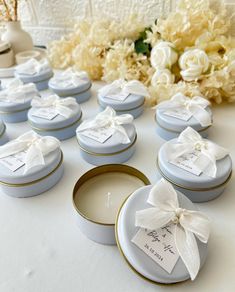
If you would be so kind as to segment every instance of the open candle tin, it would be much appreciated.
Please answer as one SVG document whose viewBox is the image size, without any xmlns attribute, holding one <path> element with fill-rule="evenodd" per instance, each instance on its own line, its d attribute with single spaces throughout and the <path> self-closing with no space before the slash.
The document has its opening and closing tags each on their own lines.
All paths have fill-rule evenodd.
<svg viewBox="0 0 235 292">
<path fill-rule="evenodd" d="M 162 138 L 167 141 L 178 137 L 180 133 L 188 127 L 190 127 L 199 132 L 202 137 L 206 138 L 208 135 L 209 129 L 212 125 L 205 127 L 201 126 L 199 122 L 192 116 L 188 121 L 183 120 L 173 117 L 164 114 L 164 110 L 160 109 L 157 108 L 155 116 L 156 128 L 157 134 Z M 206 109 L 210 114 L 212 117 L 212 113 L 211 110 L 208 106 Z"/>
<path fill-rule="evenodd" d="M 73 203 L 76 213 L 77 222 L 80 229 L 88 238 L 98 243 L 112 245 L 116 244 L 115 235 L 115 219 L 119 208 L 125 199 L 134 191 L 140 187 L 150 184 L 148 178 L 138 170 L 130 166 L 118 164 L 111 164 L 107 165 L 101 166 L 92 169 L 80 177 L 73 190 Z"/>
<path fill-rule="evenodd" d="M 178 190 L 188 197 L 192 202 L 206 202 L 214 199 L 223 193 L 224 190 L 232 175 L 232 161 L 230 156 L 228 155 L 221 159 L 216 161 L 217 170 L 216 177 L 214 178 L 208 176 L 202 172 L 200 175 L 195 175 L 181 168 L 170 163 L 167 158 L 166 152 L 166 148 L 168 143 L 175 143 L 177 139 L 173 139 L 162 146 L 159 151 L 157 161 L 157 166 L 160 174 Z"/>
<path fill-rule="evenodd" d="M 53 85 L 53 84 L 50 79 L 48 86 L 49 84 L 49 88 L 55 93 L 61 97 L 74 97 L 77 101 L 78 103 L 82 103 L 88 100 L 91 96 L 91 87 L 92 85 L 90 80 L 83 80 L 83 81 L 80 85 L 76 86 L 72 86 L 67 88 L 62 88 L 58 86 Z"/>
<path fill-rule="evenodd" d="M 53 136 L 60 140 L 65 140 L 70 138 L 76 135 L 76 129 L 79 125 L 81 123 L 82 117 L 82 113 L 81 109 L 79 105 L 76 105 L 78 106 L 73 108 L 73 114 L 68 118 L 66 118 L 58 114 L 56 117 L 51 120 L 45 119 L 39 118 L 41 117 L 34 116 L 35 111 L 37 111 L 37 109 L 33 108 L 30 109 L 28 113 L 28 120 L 31 127 L 34 131 L 43 136 Z"/>
<path fill-rule="evenodd" d="M 15 72 L 15 77 L 19 78 L 23 83 L 34 83 L 36 86 L 37 90 L 42 91 L 40 90 L 44 90 L 48 88 L 48 83 L 49 79 L 53 76 L 53 72 L 52 69 L 48 69 L 40 73 L 32 75 L 24 74 L 20 74 Z"/>
<path fill-rule="evenodd" d="M 119 210 L 116 220 L 115 231 L 117 244 L 120 252 L 128 265 L 137 275 L 146 280 L 155 284 L 171 284 L 184 281 L 190 278 L 189 273 L 181 258 L 178 259 L 171 273 L 166 272 L 161 266 L 156 263 L 138 247 L 132 242 L 132 239 L 140 228 L 135 226 L 135 217 L 136 211 L 137 211 L 152 207 L 147 203 L 147 199 L 152 186 L 145 186 L 132 193 L 124 202 Z M 185 208 L 191 210 L 197 210 L 194 204 L 185 196 L 179 192 L 177 192 L 179 204 L 180 208 Z M 200 241 L 201 240 L 196 239 L 200 258 L 200 269 L 204 265 L 207 254 L 207 244 Z"/>
<path fill-rule="evenodd" d="M 98 102 L 100 106 L 101 110 L 103 110 L 108 106 L 112 107 L 116 112 L 118 115 L 125 114 L 130 114 L 135 118 L 139 117 L 143 112 L 144 110 L 145 97 L 140 95 L 129 94 L 125 100 L 121 101 L 116 99 L 112 99 L 108 97 L 98 94 Z"/>
<path fill-rule="evenodd" d="M 38 165 L 30 169 L 28 173 L 24 174 L 24 170 L 25 166 L 22 167 L 13 172 L 6 167 L 0 163 L 0 187 L 3 192 L 7 195 L 14 197 L 21 198 L 30 197 L 38 195 L 48 190 L 54 186 L 61 178 L 63 174 L 63 155 L 62 150 L 58 149 L 46 155 L 44 159 L 46 164 L 42 165 Z"/>
</svg>

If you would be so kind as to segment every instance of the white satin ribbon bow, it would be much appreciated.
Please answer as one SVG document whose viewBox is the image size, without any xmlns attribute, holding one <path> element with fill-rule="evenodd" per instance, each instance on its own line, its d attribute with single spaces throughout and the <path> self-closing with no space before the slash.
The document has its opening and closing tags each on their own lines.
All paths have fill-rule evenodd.
<svg viewBox="0 0 235 292">
<path fill-rule="evenodd" d="M 33 58 L 31 58 L 26 62 L 17 66 L 16 65 L 15 71 L 20 74 L 33 75 L 38 74 L 47 70 L 50 69 L 50 66 L 47 59 L 43 59 L 39 61 Z"/>
<path fill-rule="evenodd" d="M 133 116 L 129 114 L 118 115 L 117 116 L 115 111 L 110 107 L 106 107 L 106 109 L 102 112 L 97 115 L 93 120 L 89 121 L 84 121 L 77 129 L 77 133 L 82 132 L 88 130 L 94 130 L 102 128 L 111 128 L 112 130 L 120 135 L 120 141 L 122 144 L 126 144 L 130 143 L 130 140 L 128 135 L 125 129 L 122 125 L 127 124 L 129 124 L 133 122 Z"/>
<path fill-rule="evenodd" d="M 118 94 L 122 93 L 127 94 L 131 94 L 140 95 L 145 97 L 149 97 L 149 94 L 147 88 L 140 82 L 136 80 L 126 81 L 122 79 L 119 79 L 103 87 L 98 90 L 99 94 L 104 97 L 111 94 Z"/>
<path fill-rule="evenodd" d="M 60 142 L 56 138 L 49 136 L 45 136 L 43 137 L 39 135 L 32 131 L 30 131 L 18 137 L 17 139 L 13 140 L 2 146 L 0 146 L 0 158 L 4 158 L 21 152 L 26 151 L 25 164 L 24 174 L 28 172 L 31 168 L 36 166 L 45 164 L 44 156 L 54 151 L 60 147 Z"/>
<path fill-rule="evenodd" d="M 196 239 L 197 238 L 204 243 L 208 242 L 210 230 L 210 223 L 208 217 L 202 213 L 197 211 L 187 210 L 179 207 L 178 196 L 172 185 L 163 179 L 161 179 L 151 189 L 147 202 L 153 207 L 136 212 L 135 224 L 136 226 L 150 230 L 156 230 L 161 228 L 170 223 L 175 225 L 174 228 L 174 239 L 177 250 L 189 273 L 192 280 L 194 280 L 198 273 L 200 268 L 200 256 Z"/>
<path fill-rule="evenodd" d="M 85 81 L 86 83 L 89 82 L 89 78 L 88 74 L 84 71 L 76 71 L 72 68 L 68 68 L 68 69 L 64 71 L 59 73 L 54 77 L 50 81 L 52 85 L 53 85 L 60 88 L 67 88 L 73 86 L 78 86 L 81 84 Z"/>
<path fill-rule="evenodd" d="M 207 110 L 206 109 L 210 104 L 210 102 L 204 98 L 199 96 L 196 96 L 192 98 L 192 99 L 185 96 L 181 93 L 176 93 L 170 100 L 162 102 L 156 107 L 161 110 L 181 109 L 185 111 L 185 110 L 190 114 L 204 127 L 210 126 L 212 122 L 211 120 L 211 116 Z"/>
<path fill-rule="evenodd" d="M 4 90 L 0 92 L 0 101 L 4 102 L 17 103 L 25 103 L 27 99 L 32 98 L 38 95 L 38 92 L 36 87 L 34 83 L 32 83 L 24 84 L 20 79 L 16 78 L 4 85 Z"/>
<path fill-rule="evenodd" d="M 76 108 L 78 105 L 75 98 L 70 97 L 64 98 L 59 98 L 59 96 L 55 95 L 50 95 L 50 96 L 43 98 L 41 98 L 37 97 L 32 100 L 31 105 L 34 108 L 53 108 L 57 114 L 58 114 L 65 117 L 65 118 L 69 118 L 73 113 L 73 112 L 72 108 Z"/>
<path fill-rule="evenodd" d="M 216 161 L 221 159 L 225 157 L 225 156 L 229 154 L 228 150 L 206 139 L 203 139 L 197 131 L 190 127 L 187 127 L 179 136 L 176 143 L 168 143 L 166 148 L 166 152 L 168 160 L 169 161 L 173 160 L 185 154 L 190 153 L 194 151 L 199 151 L 198 158 L 194 161 L 194 165 L 198 167 L 202 172 L 211 177 L 215 178 L 217 171 Z"/>
</svg>

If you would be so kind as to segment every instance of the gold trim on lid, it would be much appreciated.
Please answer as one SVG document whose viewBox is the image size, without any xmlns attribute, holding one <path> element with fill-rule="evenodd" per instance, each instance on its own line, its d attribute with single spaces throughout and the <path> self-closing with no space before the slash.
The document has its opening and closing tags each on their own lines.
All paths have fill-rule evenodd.
<svg viewBox="0 0 235 292">
<path fill-rule="evenodd" d="M 112 106 L 110 105 L 103 105 L 97 98 L 97 102 L 99 106 L 104 107 L 109 106 L 113 108 L 117 113 L 120 112 L 126 112 L 130 111 L 135 110 L 142 107 L 143 105 L 144 107 L 145 101 L 145 100 L 139 105 L 133 108 L 125 109 L 121 110 L 120 108 L 120 110 L 114 109 L 113 104 Z"/>
<path fill-rule="evenodd" d="M 27 111 L 31 108 L 31 106 L 23 109 L 11 111 L 0 111 L 0 114 L 12 114 L 20 112 Z"/>
<path fill-rule="evenodd" d="M 90 170 L 81 176 L 76 183 L 73 190 L 73 198 L 72 196 L 73 205 L 75 209 L 78 213 L 80 215 L 87 220 L 93 223 L 105 226 L 113 226 L 116 224 L 109 223 L 105 223 L 97 221 L 94 220 L 88 217 L 80 211 L 78 207 L 75 202 L 75 199 L 77 192 L 82 185 L 90 179 L 99 175 L 112 172 L 116 172 L 125 173 L 133 176 L 136 177 L 142 181 L 145 185 L 149 185 L 150 183 L 149 179 L 141 172 L 135 168 L 127 165 L 119 164 L 106 164 L 108 165 L 104 165 L 96 167 Z"/>
<path fill-rule="evenodd" d="M 171 179 L 166 176 L 161 169 L 159 165 L 159 159 L 157 156 L 157 159 L 156 164 L 159 171 L 163 178 L 164 178 L 173 185 L 180 188 L 191 191 L 200 192 L 208 191 L 216 189 L 220 187 L 226 186 L 230 180 L 232 175 L 232 169 L 229 175 L 226 180 L 222 183 L 221 184 L 206 188 L 189 188 L 177 183 L 176 183 Z"/>
<path fill-rule="evenodd" d="M 61 156 L 60 160 L 58 164 L 49 174 L 45 175 L 45 176 L 33 181 L 25 183 L 18 184 L 8 183 L 1 181 L 0 180 L 0 185 L 3 185 L 9 187 L 23 187 L 27 186 L 32 185 L 41 181 L 45 179 L 51 175 L 55 172 L 57 171 L 57 170 L 61 165 L 63 161 L 63 153 L 61 150 Z"/>
<path fill-rule="evenodd" d="M 182 130 L 177 131 L 175 130 L 169 129 L 161 125 L 160 124 L 157 120 L 156 113 L 154 116 L 154 119 L 156 123 L 158 126 L 166 131 L 179 134 L 183 131 L 184 131 L 184 129 Z M 209 129 L 212 125 L 212 124 L 202 129 L 196 131 L 200 133 L 205 131 Z"/>
<path fill-rule="evenodd" d="M 115 224 L 115 237 L 118 249 L 121 255 L 126 263 L 133 272 L 138 276 L 146 281 L 155 285 L 163 286 L 178 285 L 185 282 L 189 280 L 189 279 L 184 280 L 179 282 L 171 283 L 163 283 L 152 280 L 146 277 L 136 270 L 129 261 L 125 255 L 120 243 L 118 235 L 118 223 L 121 211 L 126 202 L 131 195 L 124 200 L 119 209 L 116 217 Z"/>
<path fill-rule="evenodd" d="M 63 130 L 64 129 L 71 127 L 76 124 L 80 121 L 82 117 L 82 112 L 81 114 L 77 120 L 71 124 L 68 125 L 60 128 L 41 128 L 35 127 L 31 121 L 29 119 L 28 122 L 31 128 L 37 131 L 43 132 L 44 131 L 50 132 Z"/>
<path fill-rule="evenodd" d="M 60 97 L 73 97 L 81 94 L 86 92 L 90 90 L 92 86 L 92 84 L 90 81 L 90 86 L 86 89 L 77 93 L 71 94 L 67 95 L 69 94 L 65 94 L 57 93 Z M 54 90 L 58 92 L 58 90 L 62 90 L 64 89 L 66 90 L 65 88 L 61 89 L 63 88 L 54 88 Z M 49 84 L 49 86 L 53 91 L 53 89 Z M 67 88 L 67 90 L 71 90 L 72 89 Z"/>
<path fill-rule="evenodd" d="M 136 142 L 137 138 L 137 134 L 136 134 L 134 139 L 132 143 L 127 147 L 119 151 L 110 153 L 98 153 L 89 151 L 80 145 L 78 138 L 77 140 L 78 144 L 81 150 L 84 152 L 88 153 L 89 155 L 96 156 L 111 156 L 119 154 L 126 151 L 133 146 Z"/>
</svg>

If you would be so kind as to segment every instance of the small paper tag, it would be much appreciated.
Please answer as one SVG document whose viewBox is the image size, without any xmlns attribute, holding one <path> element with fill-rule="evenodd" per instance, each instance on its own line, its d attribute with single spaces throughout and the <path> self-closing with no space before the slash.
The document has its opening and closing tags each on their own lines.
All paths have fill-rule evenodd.
<svg viewBox="0 0 235 292">
<path fill-rule="evenodd" d="M 58 114 L 54 108 L 40 108 L 36 110 L 35 110 L 33 114 L 32 115 L 37 117 L 45 119 L 50 120 L 54 119 Z"/>
<path fill-rule="evenodd" d="M 13 172 L 14 172 L 20 168 L 25 165 L 24 159 L 25 161 L 26 152 L 21 152 L 14 155 L 13 155 L 0 159 L 0 163 L 9 169 Z"/>
<path fill-rule="evenodd" d="M 97 129 L 94 130 L 92 129 L 90 130 L 86 130 L 83 132 L 81 134 L 96 141 L 100 143 L 105 143 L 113 134 L 113 129 L 111 128 L 101 128 Z"/>
<path fill-rule="evenodd" d="M 202 172 L 194 163 L 198 157 L 198 156 L 200 152 L 198 151 L 193 151 L 193 152 L 185 154 L 179 157 L 174 160 L 169 161 L 170 163 L 187 171 L 195 175 L 199 176 Z"/>
<path fill-rule="evenodd" d="M 174 226 L 175 225 L 171 224 L 157 230 L 151 231 L 144 229 L 140 229 L 133 238 L 132 241 L 135 244 L 150 257 L 166 271 L 170 274 L 175 266 L 178 259 L 179 259 L 179 255 L 175 245 L 174 236 Z"/>
<path fill-rule="evenodd" d="M 127 99 L 127 97 L 131 94 L 127 93 L 123 93 L 121 92 L 118 94 L 111 94 L 104 97 L 107 98 L 123 102 L 123 101 Z"/>
<path fill-rule="evenodd" d="M 165 115 L 173 117 L 184 121 L 188 121 L 192 116 L 191 112 L 190 114 L 186 109 L 170 109 L 172 110 L 168 110 L 164 112 Z"/>
</svg>

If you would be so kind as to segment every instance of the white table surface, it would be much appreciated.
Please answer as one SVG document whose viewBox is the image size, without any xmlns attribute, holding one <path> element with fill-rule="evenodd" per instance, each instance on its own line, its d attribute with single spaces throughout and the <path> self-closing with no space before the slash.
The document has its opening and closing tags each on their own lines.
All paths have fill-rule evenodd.
<svg viewBox="0 0 235 292">
<path fill-rule="evenodd" d="M 100 245 L 89 240 L 80 232 L 75 221 L 75 212 L 72 205 L 72 192 L 74 184 L 81 175 L 93 166 L 82 160 L 75 137 L 61 143 L 65 158 L 65 172 L 63 178 L 56 186 L 46 193 L 32 198 L 20 199 L 12 198 L 0 193 L 0 292 L 130 292 L 173 291 L 182 292 L 186 291 L 205 292 L 216 291 L 235 292 L 235 184 L 234 175 L 224 194 L 216 200 L 206 203 L 198 204 L 199 208 L 208 214 L 212 221 L 212 230 L 209 245 L 208 257 L 205 265 L 194 282 L 188 281 L 181 284 L 166 286 L 162 286 L 151 284 L 140 278 L 130 270 L 121 256 L 116 246 L 108 246 Z M 159 147 L 165 142 L 155 134 L 154 111 L 148 108 L 143 115 L 135 121 L 138 133 L 137 149 L 135 155 L 126 163 L 137 168 L 146 174 L 153 184 L 160 177 L 157 171 L 155 163 Z M 234 163 L 235 157 L 235 104 L 214 107 L 214 124 L 210 131 L 210 139 L 229 149 Z M 96 99 L 96 90 L 101 84 L 95 83 L 92 89 L 94 97 L 82 105 L 84 119 L 94 116 L 99 111 Z M 27 123 L 23 123 L 6 125 L 10 138 L 14 138 L 30 129 Z"/>
</svg>

